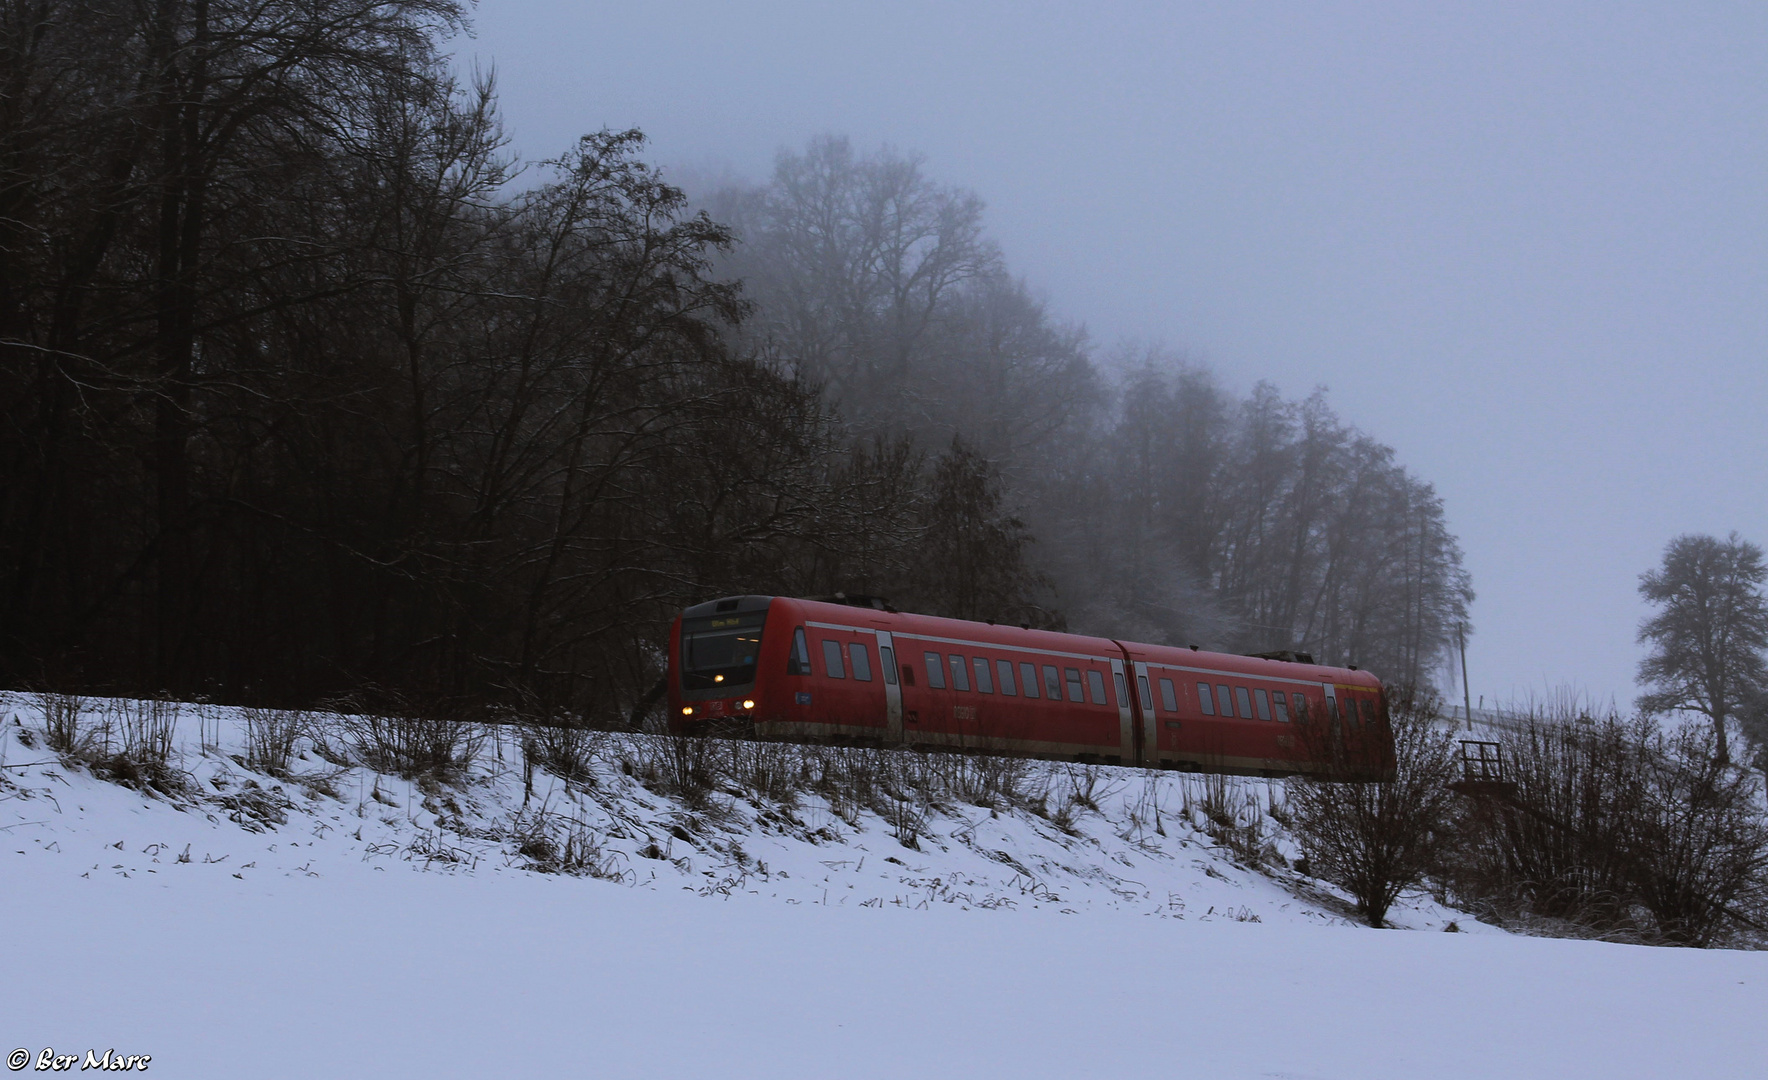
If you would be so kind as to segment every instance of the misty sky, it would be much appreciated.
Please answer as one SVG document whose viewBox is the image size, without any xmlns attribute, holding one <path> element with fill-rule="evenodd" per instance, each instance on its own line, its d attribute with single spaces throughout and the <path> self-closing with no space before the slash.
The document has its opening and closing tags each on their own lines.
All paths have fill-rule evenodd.
<svg viewBox="0 0 1768 1080">
<path fill-rule="evenodd" d="M 1565 684 L 1630 703 L 1641 607 L 1635 583 L 1677 532 L 1730 532 L 1768 544 L 1763 475 L 1768 456 L 1768 6 L 1247 4 L 748 3 L 545 4 L 482 0 L 461 55 L 496 67 L 511 141 L 529 159 L 555 154 L 585 130 L 639 126 L 651 136 L 653 161 L 764 180 L 777 150 L 826 132 L 847 134 L 862 153 L 885 143 L 924 154 L 930 177 L 977 190 L 1010 265 L 1103 348 L 1125 338 L 1164 342 L 1208 362 L 1235 391 L 1269 379 L 1292 398 L 1325 384 L 1340 415 L 1386 442 L 1442 495 L 1478 592 L 1469 657 L 1473 693 L 1493 701 Z"/>
</svg>

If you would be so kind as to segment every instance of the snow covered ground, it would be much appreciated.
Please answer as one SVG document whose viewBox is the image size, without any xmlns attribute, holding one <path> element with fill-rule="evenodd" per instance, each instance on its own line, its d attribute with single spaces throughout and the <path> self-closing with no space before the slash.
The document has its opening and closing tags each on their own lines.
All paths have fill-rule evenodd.
<svg viewBox="0 0 1768 1080">
<path fill-rule="evenodd" d="M 1768 1073 L 1768 955 L 1523 938 L 1496 932 L 1419 897 L 1394 914 L 1402 932 L 1356 928 L 1337 897 L 1271 856 L 1294 854 L 1268 817 L 1231 849 L 1209 835 L 1196 778 L 1036 765 L 1026 785 L 1049 793 L 1044 814 L 939 801 L 895 821 L 812 794 L 785 806 L 729 787 L 696 809 L 641 785 L 643 753 L 611 736 L 583 784 L 537 772 L 527 793 L 515 746 L 492 743 L 458 784 L 421 784 L 320 758 L 306 742 L 289 779 L 246 769 L 236 711 L 182 718 L 177 763 L 191 787 L 176 799 L 139 791 L 62 765 L 44 750 L 35 702 L 17 694 L 0 702 L 0 892 L 9 960 L 0 996 L 0 1049 L 75 1055 L 151 1054 L 150 1071 L 171 1076 L 1046 1077 L 1744 1077 Z M 1249 782 L 1235 792 L 1249 806 L 1268 807 L 1273 792 Z M 536 861 L 594 869 L 601 877 L 535 872 Z M 915 847 L 896 837 L 908 820 Z"/>
</svg>

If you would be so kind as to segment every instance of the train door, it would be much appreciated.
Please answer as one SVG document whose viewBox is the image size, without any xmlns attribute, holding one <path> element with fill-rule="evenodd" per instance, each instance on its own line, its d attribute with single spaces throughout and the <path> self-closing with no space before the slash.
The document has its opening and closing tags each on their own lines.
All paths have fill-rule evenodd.
<svg viewBox="0 0 1768 1080">
<path fill-rule="evenodd" d="M 901 689 L 899 682 L 899 663 L 892 634 L 879 630 L 876 635 L 887 709 L 886 740 L 893 743 L 901 742 L 903 737 L 903 715 Z"/>
<path fill-rule="evenodd" d="M 1140 733 L 1135 725 L 1126 679 L 1124 661 L 1115 658 L 1110 660 L 1116 692 L 1120 726 L 1120 747 L 1121 763 L 1125 765 L 1140 764 Z"/>
<path fill-rule="evenodd" d="M 1137 690 L 1134 696 L 1140 708 L 1141 720 L 1140 756 L 1142 765 L 1155 766 L 1160 758 L 1158 740 L 1158 725 L 1148 668 L 1146 662 L 1135 662 L 1133 668 Z"/>
</svg>

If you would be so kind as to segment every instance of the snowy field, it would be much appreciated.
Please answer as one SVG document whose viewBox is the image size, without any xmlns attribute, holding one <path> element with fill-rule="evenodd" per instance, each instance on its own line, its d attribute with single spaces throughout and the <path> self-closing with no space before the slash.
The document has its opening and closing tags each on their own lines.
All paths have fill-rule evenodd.
<svg viewBox="0 0 1768 1080">
<path fill-rule="evenodd" d="M 1508 936 L 1416 897 L 1395 911 L 1396 931 L 1355 927 L 1333 892 L 1285 867 L 1295 854 L 1270 818 L 1225 844 L 1203 814 L 1197 779 L 1038 765 L 1024 783 L 1049 794 L 1036 811 L 935 801 L 912 814 L 914 848 L 898 840 L 903 820 L 804 794 L 785 807 L 731 786 L 692 808 L 627 775 L 643 752 L 612 736 L 576 785 L 537 770 L 527 796 L 515 747 L 491 742 L 459 783 L 438 787 L 371 772 L 335 740 L 325 761 L 304 741 L 287 779 L 246 769 L 236 712 L 181 716 L 176 763 L 190 783 L 177 797 L 147 794 L 60 764 L 44 749 L 36 703 L 17 694 L 5 700 L 0 756 L 0 893 L 10 960 L 0 997 L 0 1052 L 26 1048 L 33 1073 L 40 1054 L 151 1054 L 149 1071 L 164 1076 L 1027 1077 L 1754 1077 L 1768 1073 L 1768 954 L 1662 949 Z M 1235 786 L 1252 822 L 1274 795 L 1263 782 Z M 569 846 L 580 875 L 536 872 Z"/>
</svg>

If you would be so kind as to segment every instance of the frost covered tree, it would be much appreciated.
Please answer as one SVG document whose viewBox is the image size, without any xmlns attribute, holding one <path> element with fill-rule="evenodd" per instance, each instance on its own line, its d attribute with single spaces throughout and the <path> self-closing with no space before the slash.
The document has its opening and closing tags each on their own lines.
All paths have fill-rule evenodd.
<svg viewBox="0 0 1768 1080">
<path fill-rule="evenodd" d="M 1732 533 L 1724 542 L 1712 536 L 1687 534 L 1670 541 L 1660 567 L 1640 575 L 1640 596 L 1660 610 L 1640 624 L 1638 642 L 1652 646 L 1638 671 L 1637 681 L 1648 690 L 1638 701 L 1642 710 L 1651 713 L 1681 711 L 1702 714 L 1713 723 L 1718 761 L 1730 761 L 1727 725 L 1768 680 L 1762 651 L 1768 647 L 1768 601 L 1759 589 L 1768 576 L 1762 549 Z"/>
</svg>

